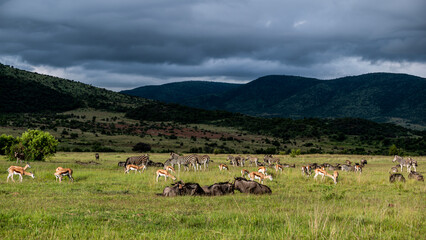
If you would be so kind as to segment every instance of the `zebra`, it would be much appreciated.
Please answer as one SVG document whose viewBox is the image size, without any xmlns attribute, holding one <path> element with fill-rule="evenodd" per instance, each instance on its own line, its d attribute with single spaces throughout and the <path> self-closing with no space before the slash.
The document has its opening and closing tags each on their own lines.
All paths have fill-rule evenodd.
<svg viewBox="0 0 426 240">
<path fill-rule="evenodd" d="M 276 158 L 271 155 L 265 155 L 264 158 L 264 162 L 266 162 L 270 165 L 280 164 L 280 159 L 278 158 Z"/>
<path fill-rule="evenodd" d="M 171 165 L 173 167 L 176 163 L 178 166 L 179 172 L 180 170 L 180 166 L 183 165 L 184 165 L 185 169 L 189 170 L 189 169 L 188 165 L 191 164 L 194 168 L 195 171 L 197 171 L 198 158 L 196 155 L 180 156 L 177 154 L 172 152 L 171 154 L 170 152 L 170 159 L 169 159 L 163 164 L 167 165 Z"/>
<path fill-rule="evenodd" d="M 130 164 L 136 165 L 138 166 L 143 165 L 147 166 L 150 161 L 148 153 L 143 155 L 139 156 L 133 156 L 126 159 L 126 161 L 125 166 L 126 166 Z"/>
<path fill-rule="evenodd" d="M 403 170 L 404 165 L 407 168 L 407 172 L 410 172 L 412 165 L 416 171 L 416 169 L 417 161 L 416 161 L 411 158 L 409 158 L 405 159 L 397 155 L 395 155 L 393 160 L 391 161 L 394 162 L 398 162 L 398 164 L 401 168 L 401 173 Z"/>
<path fill-rule="evenodd" d="M 206 170 L 206 166 L 208 169 L 208 165 L 210 161 L 211 161 L 209 156 L 208 155 L 205 155 L 198 157 L 202 159 L 201 160 L 199 159 L 198 163 L 200 164 L 204 164 L 204 170 Z M 201 167 L 200 165 L 200 169 L 201 171 Z"/>
<path fill-rule="evenodd" d="M 249 161 L 249 164 L 251 167 L 254 162 L 255 166 L 258 166 L 258 159 L 257 157 L 253 157 L 249 155 L 249 156 L 246 157 L 246 161 Z"/>
</svg>

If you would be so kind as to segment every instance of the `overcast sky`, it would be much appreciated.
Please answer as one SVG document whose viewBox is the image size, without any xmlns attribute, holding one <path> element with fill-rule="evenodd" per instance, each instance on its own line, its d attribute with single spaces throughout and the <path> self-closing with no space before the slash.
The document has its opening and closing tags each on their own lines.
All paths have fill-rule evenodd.
<svg viewBox="0 0 426 240">
<path fill-rule="evenodd" d="M 0 0 L 0 62 L 24 69 L 75 80 L 114 90 L 130 89 L 135 87 L 186 80 L 201 80 L 235 82 L 248 82 L 264 75 L 277 74 L 295 75 L 325 79 L 375 72 L 400 72 L 426 77 L 426 0 L 298 0 L 293 1 L 277 0 L 208 0 L 204 1 L 184 0 Z"/>
</svg>

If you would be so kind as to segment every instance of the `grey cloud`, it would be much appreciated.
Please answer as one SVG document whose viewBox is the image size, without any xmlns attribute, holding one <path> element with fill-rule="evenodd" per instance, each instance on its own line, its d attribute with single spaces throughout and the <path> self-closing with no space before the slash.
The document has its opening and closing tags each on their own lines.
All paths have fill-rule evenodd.
<svg viewBox="0 0 426 240">
<path fill-rule="evenodd" d="M 101 87 L 138 86 L 156 81 L 160 82 L 191 78 L 237 80 L 246 81 L 268 74 L 290 74 L 317 77 L 335 76 L 344 73 L 335 67 L 358 69 L 357 74 L 364 73 L 361 66 L 370 69 L 401 71 L 403 67 L 389 68 L 388 62 L 426 65 L 426 23 L 423 16 L 426 9 L 426 2 L 422 0 L 404 2 L 396 0 L 362 1 L 357 0 L 339 1 L 318 1 L 314 0 L 292 1 L 193 1 L 189 0 L 141 1 L 83 0 L 67 1 L 15 0 L 11 1 L 0 1 L 0 56 L 14 56 L 31 66 L 48 66 L 43 69 L 61 69 L 80 81 L 91 82 Z M 426 70 L 411 73 L 426 76 Z M 80 73 L 76 75 L 70 69 L 79 69 Z M 420 69 L 412 67 L 407 69 Z"/>
</svg>

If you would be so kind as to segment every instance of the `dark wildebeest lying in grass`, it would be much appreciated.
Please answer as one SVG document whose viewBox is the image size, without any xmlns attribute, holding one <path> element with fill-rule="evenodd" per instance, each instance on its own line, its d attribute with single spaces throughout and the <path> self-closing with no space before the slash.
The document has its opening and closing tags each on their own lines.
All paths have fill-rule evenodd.
<svg viewBox="0 0 426 240">
<path fill-rule="evenodd" d="M 175 183 L 170 187 L 167 187 L 164 189 L 162 194 L 157 194 L 160 195 L 169 197 L 178 196 L 183 196 L 187 195 L 192 196 L 200 196 L 205 195 L 204 191 L 198 183 L 184 183 L 180 181 Z"/>
<path fill-rule="evenodd" d="M 160 162 L 158 162 L 148 161 L 147 164 L 147 166 L 150 166 L 163 168 L 164 166 L 164 164 Z"/>
<path fill-rule="evenodd" d="M 413 171 L 411 171 L 408 176 L 409 179 L 414 179 L 418 181 L 424 181 L 423 175 L 420 174 L 420 173 Z"/>
<path fill-rule="evenodd" d="M 396 181 L 405 182 L 405 179 L 403 175 L 399 173 L 394 173 L 390 175 L 389 180 L 392 183 Z"/>
<path fill-rule="evenodd" d="M 206 186 L 202 187 L 206 195 L 213 196 L 219 196 L 234 193 L 234 185 L 228 182 L 220 182 L 209 186 Z"/>
<path fill-rule="evenodd" d="M 233 184 L 235 189 L 243 193 L 260 194 L 271 194 L 272 192 L 270 188 L 265 185 L 258 183 L 254 181 L 251 181 L 241 177 L 236 177 Z"/>
</svg>

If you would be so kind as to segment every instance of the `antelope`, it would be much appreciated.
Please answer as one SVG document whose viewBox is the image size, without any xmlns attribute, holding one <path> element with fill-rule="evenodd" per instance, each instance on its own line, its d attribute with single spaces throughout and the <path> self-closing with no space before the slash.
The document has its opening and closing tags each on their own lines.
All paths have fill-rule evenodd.
<svg viewBox="0 0 426 240">
<path fill-rule="evenodd" d="M 302 175 L 310 176 L 311 174 L 311 169 L 310 165 L 306 165 L 308 166 L 303 166 L 301 167 Z"/>
<path fill-rule="evenodd" d="M 362 172 L 362 170 L 363 166 L 361 165 L 355 165 L 354 169 L 355 167 L 355 172 L 363 173 Z"/>
<path fill-rule="evenodd" d="M 318 175 L 322 175 L 322 179 L 323 179 L 325 175 L 326 176 L 332 178 L 335 184 L 337 184 L 337 179 L 339 175 L 337 171 L 336 172 L 335 170 L 333 175 L 329 174 L 325 171 L 321 169 L 315 169 L 315 174 L 314 178 L 315 180 Z"/>
<path fill-rule="evenodd" d="M 56 180 L 57 182 L 58 178 L 60 183 L 62 181 L 62 177 L 67 176 L 68 176 L 70 181 L 73 182 L 73 180 L 74 180 L 72 176 L 73 170 L 69 168 L 65 168 L 59 167 L 56 169 L 56 172 L 54 174 L 56 178 L 55 182 Z"/>
<path fill-rule="evenodd" d="M 22 175 L 27 175 L 33 177 L 31 178 L 35 178 L 33 173 L 29 172 L 27 172 L 21 167 L 12 166 L 8 168 L 8 170 L 9 174 L 7 178 L 7 183 L 9 180 L 9 178 L 12 178 L 12 181 L 15 182 L 13 178 L 13 175 L 19 175 L 20 182 L 22 182 Z"/>
<path fill-rule="evenodd" d="M 258 172 L 261 173 L 265 174 L 266 175 L 267 175 L 266 170 L 267 172 L 267 168 L 262 166 L 258 168 Z"/>
<path fill-rule="evenodd" d="M 174 182 L 176 179 L 176 177 L 175 177 L 168 172 L 169 171 L 162 169 L 160 169 L 156 171 L 156 179 L 157 183 L 160 176 L 164 176 L 165 177 L 165 181 L 167 181 L 167 177 L 173 178 L 172 179 Z"/>
<path fill-rule="evenodd" d="M 139 166 L 131 164 L 127 165 L 126 164 L 125 173 L 129 173 L 130 170 L 134 170 L 136 175 L 137 172 L 141 173 L 140 169 L 141 170 L 142 168 L 142 173 L 145 169 L 146 171 L 146 167 L 145 165 Z"/>
<path fill-rule="evenodd" d="M 171 166 L 165 166 L 164 169 L 168 171 L 173 172 L 175 173 L 175 169 Z"/>
<path fill-rule="evenodd" d="M 279 164 L 276 164 L 275 167 L 276 172 L 281 171 L 282 174 L 283 171 L 283 166 Z"/>
<path fill-rule="evenodd" d="M 250 174 L 248 170 L 244 169 L 241 170 L 242 177 L 246 176 L 245 175 L 249 176 L 249 174 Z"/>
<path fill-rule="evenodd" d="M 249 174 L 250 180 L 253 180 L 251 181 L 258 179 L 260 183 L 264 184 L 263 183 L 264 178 L 265 179 L 269 179 L 271 182 L 273 179 L 271 175 L 265 175 L 259 172 L 252 172 Z"/>
<path fill-rule="evenodd" d="M 220 164 L 219 167 L 220 171 L 225 170 L 229 170 L 228 166 L 225 164 Z"/>
</svg>

